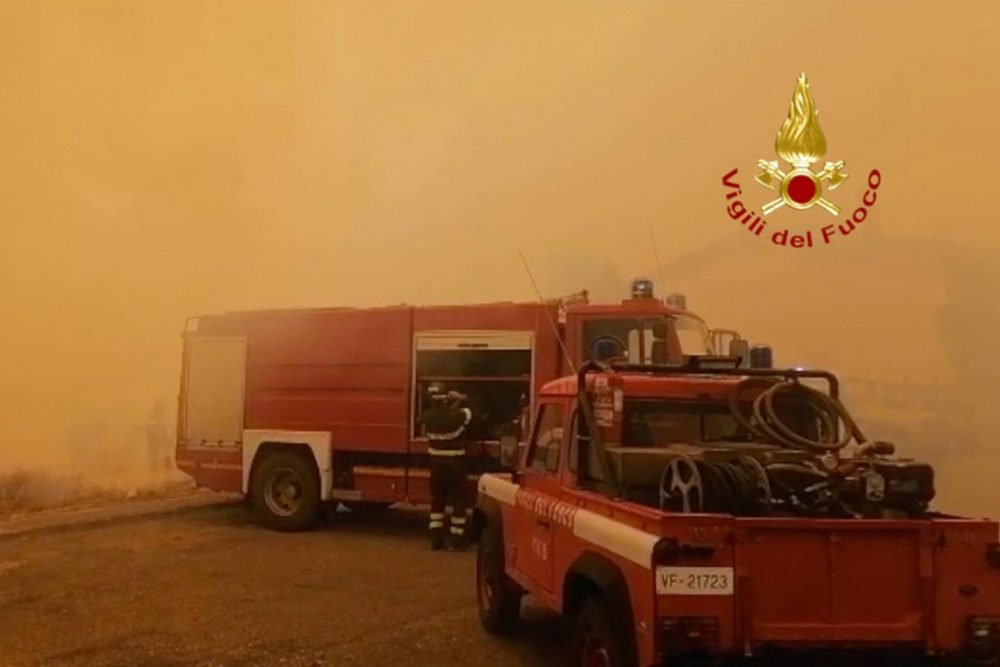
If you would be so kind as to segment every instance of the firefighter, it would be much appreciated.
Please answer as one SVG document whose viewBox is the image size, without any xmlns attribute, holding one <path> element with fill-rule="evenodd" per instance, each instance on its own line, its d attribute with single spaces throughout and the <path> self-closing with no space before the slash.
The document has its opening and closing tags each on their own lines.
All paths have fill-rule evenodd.
<svg viewBox="0 0 1000 667">
<path fill-rule="evenodd" d="M 428 443 L 428 451 L 430 455 L 430 483 L 432 499 L 429 527 L 432 550 L 441 550 L 446 544 L 445 536 L 446 518 L 449 525 L 447 545 L 453 550 L 464 550 L 466 546 L 465 531 L 467 519 L 464 494 L 467 475 L 467 465 L 465 447 L 465 432 L 472 418 L 472 411 L 467 407 L 463 407 L 464 396 L 456 391 L 448 392 L 441 383 L 432 383 L 428 390 L 430 405 L 422 415 L 421 420 Z"/>
</svg>

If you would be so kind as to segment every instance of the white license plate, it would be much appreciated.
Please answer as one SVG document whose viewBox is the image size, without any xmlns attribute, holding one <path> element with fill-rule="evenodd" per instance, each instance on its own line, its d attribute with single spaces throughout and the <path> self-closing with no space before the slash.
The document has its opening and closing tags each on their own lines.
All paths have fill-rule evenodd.
<svg viewBox="0 0 1000 667">
<path fill-rule="evenodd" d="M 681 567 L 659 566 L 656 570 L 656 589 L 658 595 L 715 596 L 734 596 L 734 572 L 732 567 Z"/>
</svg>

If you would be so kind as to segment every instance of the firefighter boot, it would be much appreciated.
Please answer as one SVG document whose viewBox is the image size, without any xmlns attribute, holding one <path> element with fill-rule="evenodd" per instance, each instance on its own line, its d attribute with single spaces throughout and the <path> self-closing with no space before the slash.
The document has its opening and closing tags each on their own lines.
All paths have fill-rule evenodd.
<svg viewBox="0 0 1000 667">
<path fill-rule="evenodd" d="M 461 552 L 466 551 L 470 548 L 468 542 L 464 536 L 451 535 L 447 545 L 448 551 L 455 552 Z"/>
<path fill-rule="evenodd" d="M 464 514 L 458 515 L 453 514 L 450 519 L 450 526 L 448 546 L 449 551 L 466 551 L 468 548 L 468 543 L 465 536 L 466 518 Z"/>
<path fill-rule="evenodd" d="M 430 515 L 429 530 L 431 541 L 431 551 L 439 551 L 445 548 L 444 529 L 444 520 L 445 516 L 443 512 L 434 512 L 432 511 Z"/>
</svg>

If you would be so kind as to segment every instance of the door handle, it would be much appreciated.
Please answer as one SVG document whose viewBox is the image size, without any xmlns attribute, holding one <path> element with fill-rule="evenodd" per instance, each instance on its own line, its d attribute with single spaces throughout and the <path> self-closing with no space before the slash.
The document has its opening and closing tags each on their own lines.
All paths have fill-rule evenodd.
<svg viewBox="0 0 1000 667">
<path fill-rule="evenodd" d="M 540 518 L 536 518 L 535 522 L 538 526 L 546 528 L 550 527 L 550 524 L 548 520 Z"/>
</svg>

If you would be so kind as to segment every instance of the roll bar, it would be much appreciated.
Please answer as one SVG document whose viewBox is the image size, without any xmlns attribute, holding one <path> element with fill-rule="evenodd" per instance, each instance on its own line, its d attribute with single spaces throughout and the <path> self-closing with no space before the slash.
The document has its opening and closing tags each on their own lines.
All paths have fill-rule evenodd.
<svg viewBox="0 0 1000 667">
<path fill-rule="evenodd" d="M 595 449 L 602 471 L 601 478 L 605 484 L 610 484 L 617 494 L 620 495 L 620 483 L 612 478 L 612 467 L 610 457 L 606 449 L 602 435 L 596 421 L 590 397 L 586 389 L 586 376 L 588 372 L 606 372 L 612 370 L 610 366 L 602 362 L 592 361 L 587 361 L 580 366 L 577 372 L 577 398 L 580 409 L 588 428 L 591 446 Z"/>
<path fill-rule="evenodd" d="M 617 362 L 606 363 L 590 361 L 583 364 L 578 371 L 578 386 L 581 390 L 585 388 L 585 375 L 590 372 L 633 372 L 664 376 L 679 375 L 781 378 L 788 380 L 797 379 L 821 379 L 827 381 L 831 398 L 839 399 L 840 382 L 835 374 L 829 371 L 794 368 L 780 369 L 776 368 L 756 369 L 735 367 L 738 357 L 714 357 L 693 357 L 689 364 L 679 365 L 623 363 Z M 733 361 L 734 367 L 726 367 L 721 364 Z"/>
</svg>

